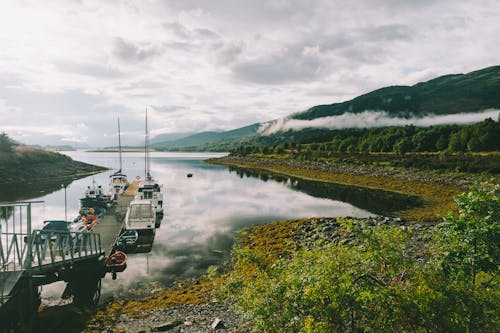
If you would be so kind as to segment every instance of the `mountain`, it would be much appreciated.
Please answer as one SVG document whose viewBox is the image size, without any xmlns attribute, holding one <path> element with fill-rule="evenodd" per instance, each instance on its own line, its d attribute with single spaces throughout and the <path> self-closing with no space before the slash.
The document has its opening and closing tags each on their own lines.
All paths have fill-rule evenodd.
<svg viewBox="0 0 500 333">
<path fill-rule="evenodd" d="M 310 120 L 322 117 L 341 115 L 345 113 L 359 113 L 369 110 L 386 111 L 390 116 L 404 118 L 420 117 L 431 114 L 436 115 L 476 112 L 491 108 L 500 109 L 500 66 L 495 66 L 464 74 L 455 74 L 442 76 L 426 82 L 418 83 L 412 86 L 393 86 L 382 88 L 360 96 L 346 102 L 314 106 L 304 112 L 294 114 L 289 118 L 301 120 Z"/>
<path fill-rule="evenodd" d="M 220 132 L 208 131 L 192 135 L 172 141 L 160 142 L 152 144 L 152 147 L 159 150 L 170 150 L 182 148 L 196 148 L 196 150 L 211 150 L 215 146 L 232 143 L 236 144 L 237 142 L 251 137 L 257 135 L 260 124 L 256 123 L 248 126 L 228 131 Z"/>
<path fill-rule="evenodd" d="M 446 75 L 410 86 L 392 86 L 379 89 L 344 102 L 327 105 L 317 105 L 303 112 L 296 113 L 284 118 L 248 126 L 225 132 L 203 132 L 175 140 L 154 143 L 153 147 L 160 150 L 230 150 L 241 145 L 251 145 L 256 143 L 256 139 L 267 141 L 263 137 L 273 134 L 286 133 L 287 137 L 293 136 L 297 141 L 306 138 L 310 141 L 311 137 L 332 129 L 381 127 L 386 126 L 400 126 L 411 124 L 418 126 L 426 126 L 437 124 L 478 122 L 488 117 L 497 118 L 500 107 L 500 66 L 494 66 L 465 74 L 456 74 Z M 445 116 L 462 113 L 464 121 L 458 122 L 458 117 Z M 426 120 L 426 118 L 433 118 L 429 122 L 417 120 Z M 498 109 L 492 111 L 484 112 L 489 109 Z M 435 117 L 441 117 L 437 123 Z M 293 133 L 287 133 L 293 128 Z"/>
<path fill-rule="evenodd" d="M 170 133 L 162 134 L 155 136 L 151 139 L 151 144 L 174 141 L 180 139 L 196 134 L 197 133 L 192 132 L 188 132 L 186 133 Z"/>
</svg>

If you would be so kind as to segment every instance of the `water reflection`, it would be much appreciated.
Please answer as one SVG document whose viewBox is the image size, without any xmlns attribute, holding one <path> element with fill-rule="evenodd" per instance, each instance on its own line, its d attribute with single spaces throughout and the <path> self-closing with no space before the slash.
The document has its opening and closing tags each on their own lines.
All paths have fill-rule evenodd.
<svg viewBox="0 0 500 333">
<path fill-rule="evenodd" d="M 160 184 L 164 184 L 165 198 L 165 215 L 161 226 L 157 230 L 150 254 L 140 253 L 129 255 L 128 268 L 114 281 L 107 275 L 103 282 L 103 296 L 116 295 L 121 296 L 134 288 L 158 281 L 167 285 L 176 280 L 204 274 L 210 265 L 221 263 L 228 254 L 234 239 L 234 231 L 246 226 L 278 220 L 325 216 L 342 216 L 365 217 L 373 214 L 375 210 L 349 203 L 345 198 L 356 200 L 357 195 L 339 195 L 340 191 L 319 195 L 313 191 L 315 185 L 304 189 L 302 182 L 265 174 L 255 177 L 250 170 L 245 174 L 229 171 L 227 167 L 205 163 L 204 159 L 221 155 L 205 154 L 151 153 L 151 173 Z M 64 217 L 64 192 L 59 181 L 55 192 L 36 198 L 45 202 L 33 209 L 33 226 L 41 226 L 44 219 L 59 219 Z M 67 186 L 68 219 L 78 215 L 79 201 L 88 185 L 94 180 L 99 185 L 107 186 L 112 170 L 74 181 Z M 68 152 L 69 156 L 77 160 L 116 169 L 118 162 L 117 153 Z M 142 153 L 124 153 L 122 170 L 131 179 L 144 175 L 144 158 Z M 56 288 L 44 287 L 44 290 L 58 290 Z M 55 291 L 53 296 L 61 296 Z M 186 177 L 190 172 L 193 177 Z M 350 192 L 348 187 L 343 192 Z"/>
<path fill-rule="evenodd" d="M 0 186 L 0 202 L 9 202 L 33 199 L 57 191 L 61 189 L 61 187 L 67 186 L 76 179 L 86 177 L 82 176 L 80 177 L 61 177 L 54 179 L 41 179 L 22 181 L 15 183 L 5 183 Z"/>
<path fill-rule="evenodd" d="M 240 178 L 249 177 L 254 177 L 266 182 L 270 180 L 285 184 L 290 188 L 294 190 L 306 193 L 314 197 L 348 202 L 358 207 L 372 212 L 377 214 L 391 216 L 395 213 L 402 210 L 414 207 L 420 207 L 423 203 L 419 197 L 377 189 L 373 189 L 360 187 L 309 180 L 302 179 L 279 174 L 275 174 L 264 170 L 248 169 L 236 167 L 229 167 L 230 172 L 235 172 Z"/>
</svg>

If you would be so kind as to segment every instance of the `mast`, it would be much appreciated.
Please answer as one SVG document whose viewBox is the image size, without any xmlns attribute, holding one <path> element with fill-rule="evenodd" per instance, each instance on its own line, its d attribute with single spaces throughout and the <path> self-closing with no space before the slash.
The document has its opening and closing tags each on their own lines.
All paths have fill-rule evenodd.
<svg viewBox="0 0 500 333">
<path fill-rule="evenodd" d="M 145 177 L 147 180 L 151 180 L 150 170 L 149 161 L 149 141 L 148 124 L 147 111 L 147 107 L 146 109 L 145 128 Z"/>
<path fill-rule="evenodd" d="M 122 156 L 121 139 L 120 123 L 120 119 L 118 116 L 118 130 L 119 148 L 119 161 L 120 165 L 119 172 L 120 174 L 122 171 Z"/>
</svg>

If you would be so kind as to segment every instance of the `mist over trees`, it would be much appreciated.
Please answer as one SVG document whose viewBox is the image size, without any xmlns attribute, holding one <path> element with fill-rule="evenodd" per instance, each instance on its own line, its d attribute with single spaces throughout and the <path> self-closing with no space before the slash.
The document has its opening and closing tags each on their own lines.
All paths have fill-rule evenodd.
<svg viewBox="0 0 500 333">
<path fill-rule="evenodd" d="M 426 127 L 418 127 L 411 125 L 399 127 L 363 128 L 343 129 L 333 130 L 317 128 L 312 128 L 299 131 L 292 131 L 280 132 L 272 135 L 259 137 L 252 141 L 238 147 L 232 151 L 233 154 L 244 155 L 255 153 L 272 154 L 270 153 L 280 154 L 287 152 L 297 155 L 301 155 L 309 153 L 328 157 L 328 153 L 379 153 L 390 152 L 402 154 L 410 152 L 477 152 L 500 151 L 500 122 L 489 118 L 481 122 L 471 125 L 449 125 Z"/>
</svg>

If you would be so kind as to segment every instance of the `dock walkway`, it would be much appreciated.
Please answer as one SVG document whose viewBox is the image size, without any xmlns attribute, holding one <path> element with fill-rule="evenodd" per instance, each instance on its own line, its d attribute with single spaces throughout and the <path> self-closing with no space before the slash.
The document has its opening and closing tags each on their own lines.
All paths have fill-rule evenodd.
<svg viewBox="0 0 500 333">
<path fill-rule="evenodd" d="M 101 218 L 97 224 L 93 227 L 92 232 L 100 234 L 101 244 L 102 249 L 106 256 L 106 257 L 110 255 L 119 234 L 123 227 L 124 219 L 129 203 L 133 200 L 139 185 L 139 180 L 134 180 L 128 187 L 126 191 L 122 195 L 118 197 L 117 203 L 106 215 Z"/>
</svg>

